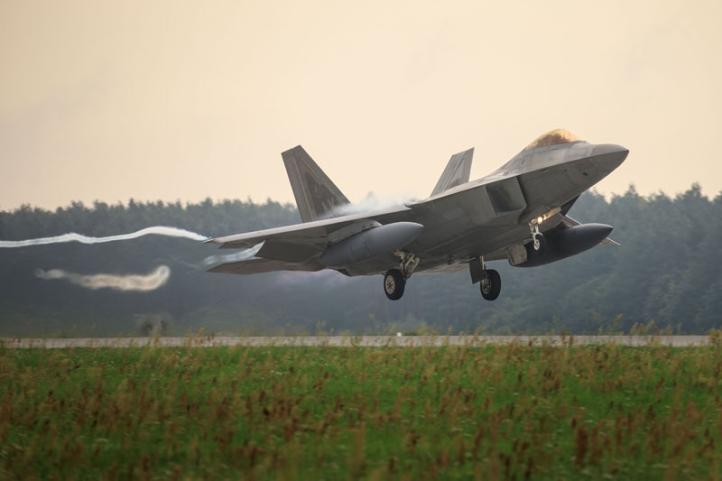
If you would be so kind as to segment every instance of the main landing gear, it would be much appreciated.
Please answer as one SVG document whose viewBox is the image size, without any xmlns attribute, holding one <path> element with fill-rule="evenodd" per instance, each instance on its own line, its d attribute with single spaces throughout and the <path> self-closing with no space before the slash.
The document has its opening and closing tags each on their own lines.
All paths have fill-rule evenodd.
<svg viewBox="0 0 722 481">
<path fill-rule="evenodd" d="M 469 264 L 472 283 L 480 283 L 480 292 L 483 298 L 490 301 L 494 300 L 499 296 L 501 289 L 501 277 L 497 270 L 487 269 L 483 259 L 477 258 L 471 260 Z"/>
<path fill-rule="evenodd" d="M 485 269 L 481 280 L 480 281 L 480 291 L 483 298 L 490 301 L 494 300 L 499 296 L 501 289 L 501 277 L 497 270 L 489 269 Z"/>
<path fill-rule="evenodd" d="M 390 300 L 399 300 L 403 295 L 407 279 L 412 275 L 421 259 L 410 253 L 400 251 L 395 253 L 401 258 L 400 268 L 387 271 L 384 277 L 384 292 Z M 473 258 L 469 264 L 472 283 L 479 283 L 481 296 L 486 300 L 491 301 L 497 299 L 501 291 L 501 277 L 498 271 L 491 269 L 487 269 L 483 258 Z M 540 216 L 529 221 L 529 227 L 534 251 L 545 250 L 546 240 L 539 227 L 544 221 L 546 216 Z"/>
<path fill-rule="evenodd" d="M 401 298 L 404 292 L 406 282 L 406 278 L 404 277 L 399 269 L 391 269 L 384 275 L 384 291 L 388 299 L 393 300 L 397 300 Z"/>
<path fill-rule="evenodd" d="M 398 252 L 397 254 L 401 258 L 400 269 L 392 269 L 387 272 L 384 277 L 384 291 L 388 299 L 393 300 L 397 300 L 401 298 L 404 292 L 406 281 L 413 273 L 420 262 L 419 258 L 412 254 L 404 252 Z"/>
</svg>

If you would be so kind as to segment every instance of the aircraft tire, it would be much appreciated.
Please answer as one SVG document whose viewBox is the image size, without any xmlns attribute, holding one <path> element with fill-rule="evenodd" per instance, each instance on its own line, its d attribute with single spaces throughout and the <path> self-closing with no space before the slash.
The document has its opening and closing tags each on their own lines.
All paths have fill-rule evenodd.
<svg viewBox="0 0 722 481">
<path fill-rule="evenodd" d="M 485 274 L 480 283 L 480 291 L 483 298 L 490 301 L 495 300 L 499 296 L 501 289 L 501 277 L 497 270 L 490 269 L 485 271 Z"/>
<path fill-rule="evenodd" d="M 384 275 L 384 291 L 388 299 L 393 300 L 398 300 L 403 296 L 406 280 L 399 269 L 391 269 Z"/>
</svg>

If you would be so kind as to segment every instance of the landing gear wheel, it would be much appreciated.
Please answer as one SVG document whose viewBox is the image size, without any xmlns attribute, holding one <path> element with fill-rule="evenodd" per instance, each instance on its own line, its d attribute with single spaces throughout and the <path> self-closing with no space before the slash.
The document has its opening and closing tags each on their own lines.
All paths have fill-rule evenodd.
<svg viewBox="0 0 722 481">
<path fill-rule="evenodd" d="M 385 274 L 384 281 L 384 291 L 388 299 L 393 300 L 397 300 L 401 298 L 404 292 L 406 280 L 399 269 L 391 269 Z"/>
<path fill-rule="evenodd" d="M 499 296 L 501 289 L 501 277 L 497 270 L 489 269 L 490 270 L 485 270 L 480 281 L 480 291 L 483 298 L 490 301 L 494 300 Z"/>
</svg>

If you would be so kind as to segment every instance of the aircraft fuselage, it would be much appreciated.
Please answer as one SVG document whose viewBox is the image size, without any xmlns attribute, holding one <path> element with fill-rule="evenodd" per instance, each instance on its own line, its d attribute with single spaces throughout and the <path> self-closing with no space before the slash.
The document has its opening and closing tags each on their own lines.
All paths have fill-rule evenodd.
<svg viewBox="0 0 722 481">
<path fill-rule="evenodd" d="M 464 262 L 477 257 L 494 260 L 499 250 L 510 245 L 522 244 L 530 240 L 529 222 L 536 217 L 560 208 L 576 198 L 604 178 L 621 164 L 629 152 L 622 146 L 610 144 L 595 145 L 580 141 L 569 144 L 556 145 L 523 151 L 497 170 L 482 178 L 460 185 L 441 194 L 423 201 L 406 205 L 412 210 L 403 213 L 398 220 L 414 222 L 424 226 L 424 230 L 414 242 L 404 247 L 421 259 L 415 271 L 429 270 Z M 344 272 L 350 275 L 365 275 L 384 272 L 399 261 L 393 254 L 344 267 Z M 559 225 L 560 219 L 550 218 L 540 226 L 542 233 Z"/>
<path fill-rule="evenodd" d="M 282 154 L 303 223 L 212 239 L 223 248 L 246 249 L 209 268 L 214 272 L 249 274 L 281 270 L 314 271 L 330 268 L 349 276 L 384 274 L 384 289 L 388 299 L 397 300 L 403 295 L 406 280 L 416 272 L 469 269 L 472 281 L 479 284 L 484 299 L 493 300 L 499 295 L 501 284 L 499 272 L 486 268 L 486 262 L 506 259 L 513 265 L 521 267 L 538 266 L 580 253 L 601 242 L 616 243 L 606 237 L 613 227 L 601 224 L 581 224 L 566 215 L 578 197 L 618 167 L 628 155 L 627 148 L 612 144 L 593 144 L 578 140 L 566 130 L 555 130 L 541 136 L 498 169 L 477 180 L 468 182 L 473 148 L 453 155 L 429 198 L 378 211 L 344 214 L 349 205 L 348 199 L 299 145 Z"/>
</svg>

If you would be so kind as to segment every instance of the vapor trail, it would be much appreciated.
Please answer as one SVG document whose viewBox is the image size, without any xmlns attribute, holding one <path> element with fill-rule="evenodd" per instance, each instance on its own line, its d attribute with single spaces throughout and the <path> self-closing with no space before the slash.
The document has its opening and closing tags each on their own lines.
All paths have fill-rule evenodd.
<svg viewBox="0 0 722 481">
<path fill-rule="evenodd" d="M 205 267 L 209 267 L 215 264 L 233 262 L 237 262 L 253 258 L 260 250 L 263 246 L 264 242 L 262 242 L 252 247 L 230 254 L 208 256 L 204 259 L 202 263 Z"/>
<path fill-rule="evenodd" d="M 69 233 L 57 236 L 15 241 L 0 241 L 0 248 L 14 248 L 72 242 L 78 242 L 84 244 L 95 244 L 134 239 L 148 235 L 157 235 L 181 238 L 185 238 L 197 241 L 205 241 L 207 237 L 197 233 L 182 229 L 164 226 L 153 226 L 136 231 L 131 233 L 125 234 L 101 237 L 92 237 L 74 233 Z"/>
<path fill-rule="evenodd" d="M 168 266 L 162 265 L 146 275 L 133 274 L 129 275 L 97 274 L 91 275 L 84 275 L 66 271 L 59 269 L 54 269 L 46 271 L 40 269 L 35 272 L 37 278 L 48 280 L 65 280 L 73 284 L 93 290 L 104 288 L 123 291 L 134 291 L 145 292 L 152 291 L 161 287 L 166 284 L 170 276 L 171 271 Z"/>
<path fill-rule="evenodd" d="M 388 196 L 381 197 L 370 191 L 365 198 L 358 202 L 339 206 L 332 210 L 331 214 L 335 216 L 349 215 L 353 214 L 364 213 L 396 207 L 400 207 L 413 200 L 411 196 L 388 197 Z"/>
</svg>

